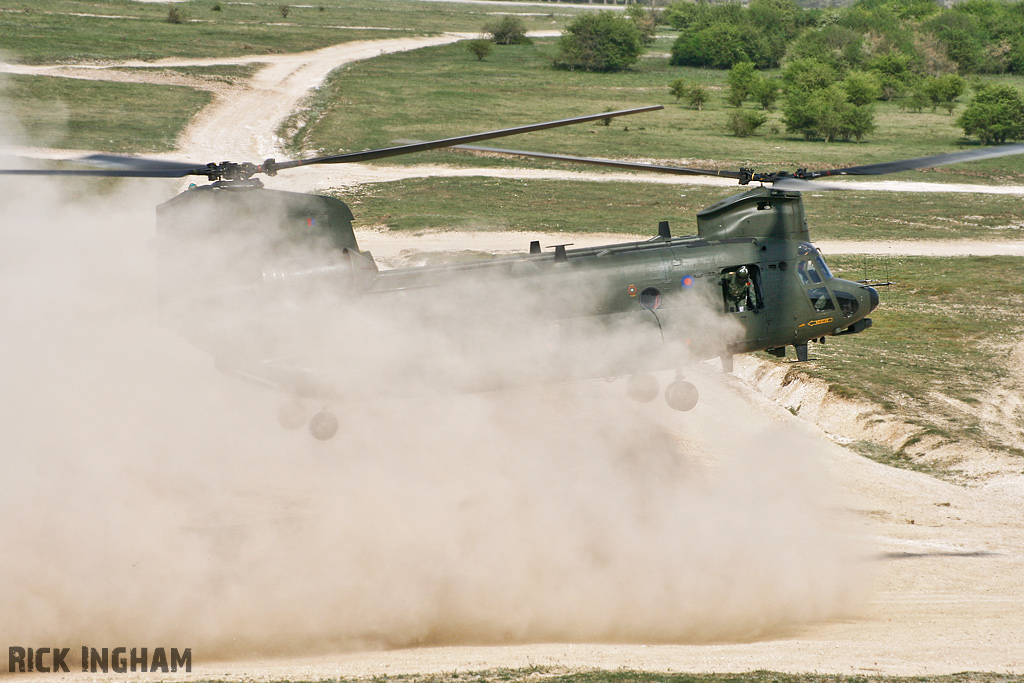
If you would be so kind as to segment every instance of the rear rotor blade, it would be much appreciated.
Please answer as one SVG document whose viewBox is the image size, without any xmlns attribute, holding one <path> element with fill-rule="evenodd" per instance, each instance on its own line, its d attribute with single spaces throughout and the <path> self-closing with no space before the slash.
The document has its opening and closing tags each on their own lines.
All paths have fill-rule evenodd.
<svg viewBox="0 0 1024 683">
<path fill-rule="evenodd" d="M 980 149 L 888 162 L 821 171 L 804 172 L 800 177 L 805 178 L 815 178 L 840 175 L 880 175 L 950 164 L 994 158 L 1011 155 L 1024 154 L 1024 142 L 985 149 Z"/>
<path fill-rule="evenodd" d="M 721 177 L 739 180 L 745 176 L 740 172 L 699 169 L 606 159 L 581 157 L 516 150 L 465 145 L 455 145 L 454 148 L 492 153 L 547 159 L 633 170 L 639 170 L 682 175 L 691 175 Z"/>
<path fill-rule="evenodd" d="M 448 147 L 496 138 L 580 123 L 663 109 L 663 104 L 596 114 L 496 130 L 488 132 L 461 136 L 431 141 L 421 142 L 386 148 L 286 162 L 273 163 L 273 172 L 290 168 L 315 164 L 327 164 L 361 162 Z"/>
</svg>

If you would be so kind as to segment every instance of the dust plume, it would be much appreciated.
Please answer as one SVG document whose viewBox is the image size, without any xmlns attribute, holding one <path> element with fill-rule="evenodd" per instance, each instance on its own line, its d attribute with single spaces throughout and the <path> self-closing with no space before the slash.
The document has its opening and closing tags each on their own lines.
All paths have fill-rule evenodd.
<svg viewBox="0 0 1024 683">
<path fill-rule="evenodd" d="M 342 426 L 332 441 L 279 427 L 274 414 L 288 396 L 219 373 L 211 358 L 159 323 L 153 207 L 169 195 L 162 180 L 91 184 L 8 177 L 0 180 L 4 206 L 0 239 L 0 374 L 3 384 L 0 429 L 3 487 L 0 506 L 0 639 L 10 644 L 192 647 L 195 662 L 234 656 L 433 644 L 559 641 L 683 643 L 746 640 L 783 634 L 800 624 L 849 614 L 863 595 L 862 552 L 835 506 L 819 459 L 823 446 L 765 421 L 743 400 L 702 376 L 703 403 L 686 415 L 626 399 L 621 383 L 525 384 L 505 391 L 459 392 L 463 379 L 526 367 L 535 349 L 478 323 L 463 335 L 449 307 L 431 311 L 428 296 L 394 316 L 387 306 L 344 307 L 335 292 L 308 292 L 321 314 L 301 316 L 285 337 L 304 340 L 334 384 L 366 389 L 331 405 Z M 488 289 L 489 306 L 531 312 L 531 301 L 499 299 Z M 587 351 L 624 354 L 613 334 Z"/>
</svg>

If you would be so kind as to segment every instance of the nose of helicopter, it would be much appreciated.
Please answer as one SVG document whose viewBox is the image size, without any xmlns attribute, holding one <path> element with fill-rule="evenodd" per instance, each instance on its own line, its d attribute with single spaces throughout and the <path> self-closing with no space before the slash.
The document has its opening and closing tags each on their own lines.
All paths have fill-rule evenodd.
<svg viewBox="0 0 1024 683">
<path fill-rule="evenodd" d="M 880 302 L 879 292 L 874 288 L 869 286 L 864 287 L 867 291 L 870 299 L 870 303 L 869 312 L 874 311 L 878 306 Z"/>
</svg>

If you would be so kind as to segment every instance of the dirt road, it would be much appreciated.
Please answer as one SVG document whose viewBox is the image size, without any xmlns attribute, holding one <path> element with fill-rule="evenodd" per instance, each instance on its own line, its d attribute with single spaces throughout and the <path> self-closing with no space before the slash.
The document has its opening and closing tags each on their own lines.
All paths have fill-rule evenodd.
<svg viewBox="0 0 1024 683">
<path fill-rule="evenodd" d="M 349 651 L 288 659 L 263 659 L 257 656 L 221 662 L 208 661 L 197 651 L 193 674 L 176 679 L 230 678 L 236 680 L 311 679 L 340 676 L 463 671 L 535 665 L 643 669 L 655 671 L 744 671 L 756 669 L 843 673 L 933 674 L 970 670 L 1024 673 L 1024 475 L 1009 473 L 964 488 L 922 475 L 880 466 L 841 448 L 819 429 L 801 422 L 735 377 L 718 386 L 710 380 L 701 406 L 691 414 L 679 414 L 657 405 L 650 414 L 680 445 L 714 459 L 729 428 L 722 415 L 810 434 L 806 447 L 824 467 L 821 482 L 839 487 L 835 507 L 853 511 L 859 535 L 869 543 L 861 560 L 872 584 L 866 599 L 853 601 L 847 617 L 820 622 L 811 618 L 761 641 L 706 644 L 521 644 L 489 647 L 455 646 L 379 651 Z M 175 157 L 188 159 L 281 157 L 274 134 L 279 123 L 330 70 L 348 61 L 460 39 L 452 36 L 349 43 L 311 53 L 260 59 L 271 63 L 245 86 L 221 92 L 188 130 Z M 521 248 L 535 235 L 468 235 L 449 233 L 397 240 L 389 235 L 370 232 L 360 236 L 364 247 L 396 258 L 402 249 Z M 400 174 L 474 174 L 474 170 L 427 167 L 397 170 L 352 165 L 340 173 L 292 174 L 273 186 L 304 189 L 386 180 Z M 824 244 L 826 252 L 898 250 L 905 253 L 1021 253 L 1022 245 L 902 243 L 898 244 Z M 587 240 L 613 240 L 613 236 L 587 236 Z M 537 171 L 551 177 L 583 176 Z M 568 585 L 575 579 L 571 572 L 563 578 Z M 793 558 L 794 573 L 799 571 L 799 558 Z M 118 675 L 117 680 L 145 677 Z"/>
</svg>

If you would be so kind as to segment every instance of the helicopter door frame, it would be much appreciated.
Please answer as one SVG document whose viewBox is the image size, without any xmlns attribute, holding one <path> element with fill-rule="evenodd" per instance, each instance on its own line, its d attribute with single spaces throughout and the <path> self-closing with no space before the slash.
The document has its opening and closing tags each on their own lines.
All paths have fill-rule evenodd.
<svg viewBox="0 0 1024 683">
<path fill-rule="evenodd" d="M 738 314 L 761 311 L 764 307 L 764 291 L 762 285 L 760 267 L 756 264 L 740 264 L 722 269 L 719 274 L 723 299 L 723 305 L 725 313 Z M 744 278 L 741 269 L 746 269 L 746 277 Z"/>
</svg>

